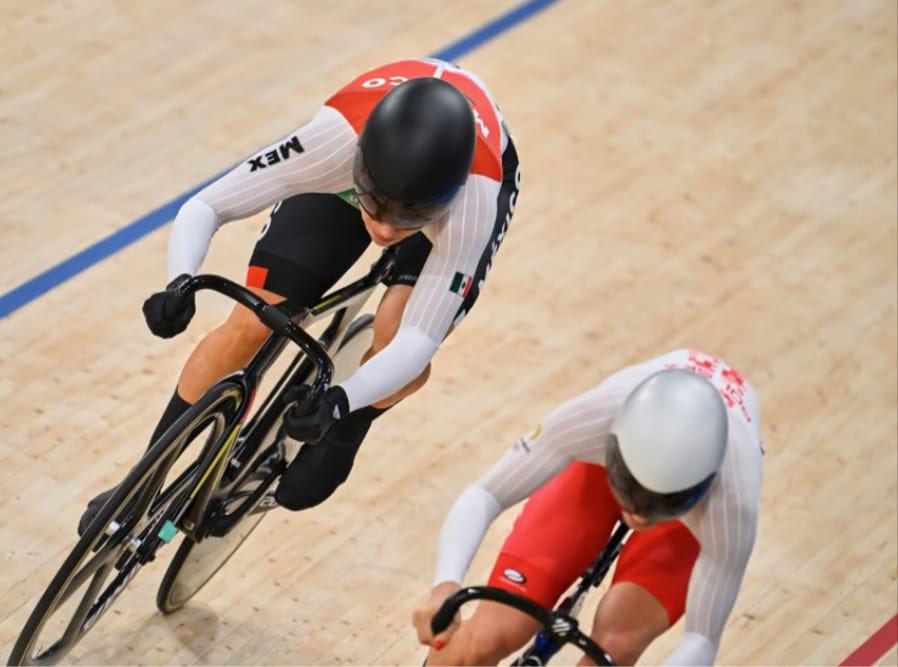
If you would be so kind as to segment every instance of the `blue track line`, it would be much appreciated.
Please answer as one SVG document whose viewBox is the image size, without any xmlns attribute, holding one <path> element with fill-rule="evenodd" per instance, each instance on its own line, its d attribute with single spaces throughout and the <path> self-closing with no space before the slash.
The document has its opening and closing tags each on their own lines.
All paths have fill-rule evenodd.
<svg viewBox="0 0 898 667">
<path fill-rule="evenodd" d="M 84 249 L 0 296 L 0 319 L 4 318 L 85 270 L 109 257 L 171 221 L 179 209 L 190 197 L 218 178 L 219 174 Z M 433 54 L 433 57 L 451 61 L 466 55 L 480 46 L 527 19 L 559 0 L 531 0 L 521 4 Z"/>
<path fill-rule="evenodd" d="M 559 0 L 531 0 L 518 6 L 458 40 L 454 43 L 433 54 L 433 57 L 449 61 L 462 57 L 497 36 L 529 18 Z"/>
</svg>

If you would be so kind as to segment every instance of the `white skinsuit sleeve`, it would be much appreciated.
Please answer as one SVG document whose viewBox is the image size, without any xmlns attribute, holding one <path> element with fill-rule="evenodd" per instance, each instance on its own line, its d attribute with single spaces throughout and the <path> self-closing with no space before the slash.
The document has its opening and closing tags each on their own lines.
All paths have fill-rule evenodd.
<svg viewBox="0 0 898 667">
<path fill-rule="evenodd" d="M 261 150 L 190 198 L 180 209 L 174 221 L 169 241 L 168 258 L 169 281 L 182 274 L 196 274 L 206 255 L 213 235 L 221 225 L 233 220 L 246 218 L 288 197 L 305 192 L 328 193 L 340 192 L 352 186 L 352 158 L 357 135 L 347 121 L 333 108 L 324 105 L 316 114 L 313 119 L 284 138 Z"/>
<path fill-rule="evenodd" d="M 699 542 L 701 550 L 691 575 L 687 596 L 684 633 L 680 643 L 668 658 L 665 664 L 676 665 L 710 665 L 714 662 L 725 626 L 736 601 L 756 537 L 760 494 L 761 468 L 760 444 L 754 439 L 749 446 L 738 446 L 731 437 L 721 473 L 724 478 L 717 480 L 702 515 L 694 522 L 686 520 Z"/>
<path fill-rule="evenodd" d="M 503 509 L 491 494 L 475 483 L 467 488 L 455 502 L 444 522 L 439 539 L 439 548 L 434 585 L 449 581 L 461 583 L 490 525 L 501 513 Z"/>
<path fill-rule="evenodd" d="M 456 501 L 445 520 L 440 537 L 435 582 L 452 581 L 461 582 L 489 526 L 502 511 L 526 498 L 563 470 L 575 459 L 597 462 L 604 456 L 604 441 L 611 421 L 623 394 L 613 388 L 603 385 L 562 405 L 547 416 L 536 435 L 522 439 L 476 483 L 467 488 Z"/>
<path fill-rule="evenodd" d="M 402 389 L 424 371 L 452 326 L 463 300 L 461 295 L 452 290 L 457 274 L 474 277 L 480 259 L 489 244 L 496 214 L 499 183 L 483 176 L 471 176 L 453 205 L 449 219 L 441 223 L 435 235 L 433 247 L 406 305 L 398 332 L 390 342 L 341 385 L 346 393 L 351 411 L 359 409 L 388 397 Z"/>
</svg>

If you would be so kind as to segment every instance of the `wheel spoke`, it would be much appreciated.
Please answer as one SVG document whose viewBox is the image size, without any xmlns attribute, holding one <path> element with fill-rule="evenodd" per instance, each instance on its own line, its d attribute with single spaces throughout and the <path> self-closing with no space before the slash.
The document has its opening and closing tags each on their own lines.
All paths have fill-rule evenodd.
<svg viewBox="0 0 898 667">
<path fill-rule="evenodd" d="M 108 561 L 100 561 L 96 567 L 97 558 L 93 558 L 91 563 L 80 570 L 78 574 L 79 581 L 76 586 L 74 580 L 67 588 L 64 594 L 53 608 L 45 615 L 48 619 L 62 606 L 75 590 L 79 589 L 87 576 L 93 575 L 93 579 L 82 599 L 65 628 L 61 637 L 54 641 L 44 651 L 37 647 L 29 657 L 36 663 L 53 664 L 63 657 L 76 643 L 81 633 L 81 626 L 95 599 L 97 591 L 105 580 L 111 567 Z"/>
<path fill-rule="evenodd" d="M 125 479 L 62 565 L 31 613 L 14 646 L 9 658 L 12 664 L 55 664 L 63 659 L 117 599 L 163 541 L 157 534 L 163 519 L 188 504 L 185 492 L 190 488 L 207 457 L 200 455 L 197 461 L 184 460 L 184 470 L 173 470 L 176 461 L 194 439 L 207 450 L 217 441 L 242 401 L 242 386 L 231 383 L 218 385 L 201 399 L 201 405 L 194 405 L 178 426 L 179 432 L 168 433 L 155 443 Z M 209 425 L 213 426 L 207 438 L 200 439 Z M 166 485 L 166 478 L 170 473 L 175 479 Z"/>
<path fill-rule="evenodd" d="M 270 497 L 268 491 L 282 470 L 284 455 L 277 440 L 281 409 L 274 399 L 279 396 L 287 381 L 303 382 L 305 374 L 300 367 L 294 372 L 298 357 L 280 380 L 242 431 L 245 439 L 240 443 L 242 447 L 237 455 L 239 464 L 231 482 L 221 485 L 206 509 L 207 532 L 201 531 L 188 535 L 170 564 L 157 595 L 157 606 L 164 613 L 170 613 L 185 604 L 211 579 L 236 551 L 265 515 L 262 506 Z M 357 370 L 362 356 L 373 340 L 373 316 L 366 316 L 351 324 L 334 357 L 334 383 Z M 278 462 L 269 470 L 260 470 L 271 458 Z"/>
<path fill-rule="evenodd" d="M 105 565 L 109 564 L 115 556 L 108 551 L 104 549 L 94 555 L 71 579 L 60 596 L 58 601 L 55 607 L 62 607 L 72 594 L 81 587 L 88 578 L 92 576 Z"/>
<path fill-rule="evenodd" d="M 97 599 L 97 593 L 107 577 L 112 566 L 107 563 L 105 567 L 97 571 L 89 586 L 87 591 L 78 606 L 63 635 L 62 642 L 66 644 L 75 640 L 82 631 L 84 621 Z"/>
<path fill-rule="evenodd" d="M 94 601 L 87 612 L 95 612 L 84 619 L 81 627 L 84 632 L 90 629 L 107 610 L 134 577 L 142 566 L 137 557 L 132 557 L 124 565 L 110 583 Z"/>
<path fill-rule="evenodd" d="M 158 497 L 151 503 L 150 514 L 154 514 L 160 507 L 164 506 L 183 489 L 195 474 L 199 467 L 199 462 L 197 460 L 188 467 L 170 484 L 165 489 L 161 491 Z"/>
</svg>

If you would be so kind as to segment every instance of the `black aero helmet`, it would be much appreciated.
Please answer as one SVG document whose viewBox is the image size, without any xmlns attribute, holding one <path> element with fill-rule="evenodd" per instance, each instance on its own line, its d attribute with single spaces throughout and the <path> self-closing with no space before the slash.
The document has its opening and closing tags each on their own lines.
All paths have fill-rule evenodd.
<svg viewBox="0 0 898 667">
<path fill-rule="evenodd" d="M 402 227 L 420 227 L 446 213 L 453 199 L 465 182 L 473 160 L 476 136 L 473 112 L 465 96 L 451 84 L 436 78 L 417 78 L 402 83 L 382 98 L 371 112 L 359 137 L 354 163 L 353 177 L 360 204 L 373 218 Z"/>
</svg>

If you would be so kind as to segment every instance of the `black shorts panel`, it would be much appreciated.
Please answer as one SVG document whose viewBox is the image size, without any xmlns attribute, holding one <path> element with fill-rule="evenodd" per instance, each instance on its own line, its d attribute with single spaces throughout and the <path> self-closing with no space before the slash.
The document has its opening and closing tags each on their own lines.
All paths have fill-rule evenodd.
<svg viewBox="0 0 898 667">
<path fill-rule="evenodd" d="M 247 277 L 247 285 L 264 288 L 285 297 L 298 306 L 310 306 L 317 302 L 361 256 L 371 241 L 358 210 L 334 194 L 303 194 L 286 199 L 275 206 L 253 252 Z"/>
<path fill-rule="evenodd" d="M 400 242 L 394 263 L 390 273 L 382 282 L 388 286 L 399 284 L 403 285 L 414 286 L 432 249 L 432 243 L 422 232 L 418 232 Z"/>
</svg>

